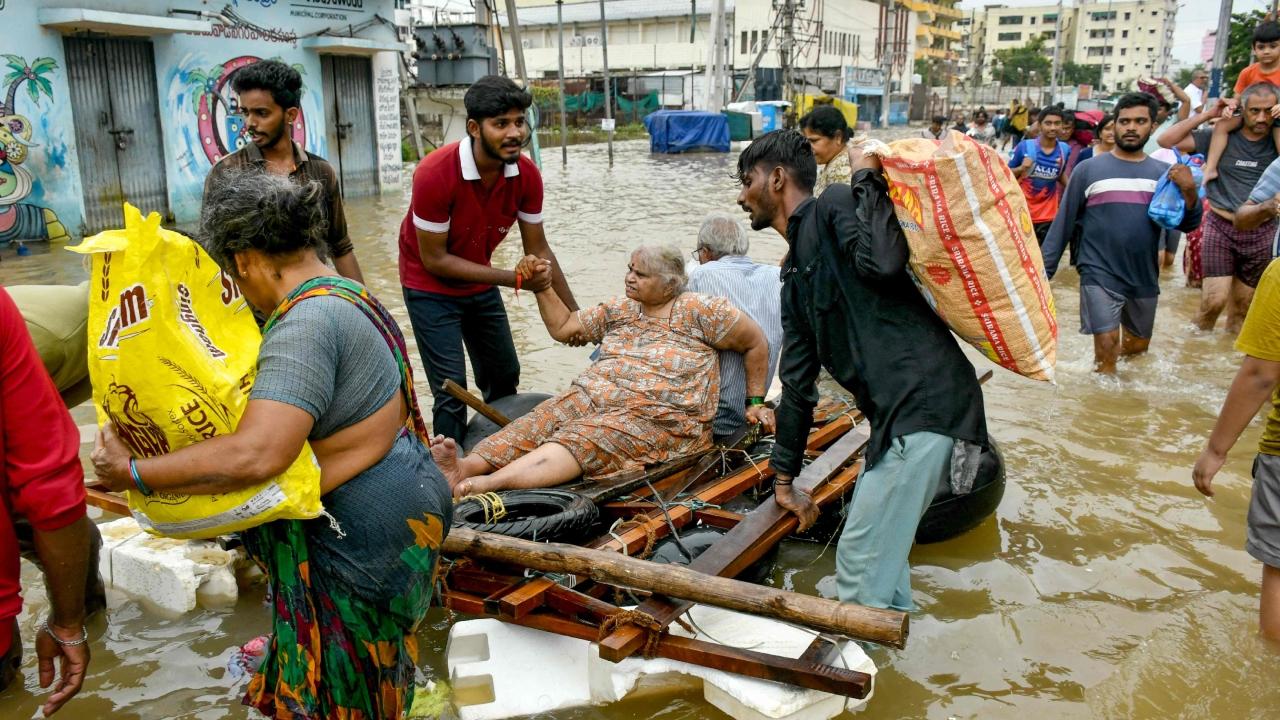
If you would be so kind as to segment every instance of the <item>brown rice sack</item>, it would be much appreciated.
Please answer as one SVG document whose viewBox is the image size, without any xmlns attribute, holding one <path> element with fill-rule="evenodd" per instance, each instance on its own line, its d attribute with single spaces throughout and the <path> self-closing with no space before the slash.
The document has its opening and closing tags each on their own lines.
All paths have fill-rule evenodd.
<svg viewBox="0 0 1280 720">
<path fill-rule="evenodd" d="M 1045 275 L 1043 262 L 1023 193 L 1011 170 L 995 150 L 953 130 L 940 142 L 922 138 L 866 145 L 868 151 L 881 157 L 897 216 L 909 244 L 911 269 L 918 286 L 936 312 L 960 338 L 974 346 L 995 363 L 1031 379 L 1053 382 L 1058 331 L 1053 298 Z"/>
</svg>

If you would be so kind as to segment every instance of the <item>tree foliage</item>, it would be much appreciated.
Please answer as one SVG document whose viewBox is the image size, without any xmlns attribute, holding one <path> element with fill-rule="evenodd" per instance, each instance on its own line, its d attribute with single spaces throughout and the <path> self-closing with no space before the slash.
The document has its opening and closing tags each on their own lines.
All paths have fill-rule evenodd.
<svg viewBox="0 0 1280 720">
<path fill-rule="evenodd" d="M 998 64 L 995 70 L 995 77 L 999 82 L 1009 85 L 1031 85 L 1033 72 L 1039 82 L 1048 83 L 1051 70 L 1051 61 L 1044 50 L 1044 37 L 1036 37 L 1021 47 L 994 51 L 994 56 Z"/>
<path fill-rule="evenodd" d="M 1066 62 L 1062 68 L 1062 78 L 1061 83 L 1068 86 L 1084 84 L 1090 85 L 1096 88 L 1101 85 L 1102 65 L 1088 65 L 1071 62 Z"/>
</svg>

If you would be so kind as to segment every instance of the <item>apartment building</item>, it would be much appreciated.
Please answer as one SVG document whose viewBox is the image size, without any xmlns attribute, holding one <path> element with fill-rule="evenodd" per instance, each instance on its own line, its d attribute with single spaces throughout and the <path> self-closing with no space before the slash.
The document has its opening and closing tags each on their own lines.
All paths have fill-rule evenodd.
<svg viewBox="0 0 1280 720">
<path fill-rule="evenodd" d="M 1177 8 L 1176 0 L 1146 0 L 1127 2 L 1098 2 L 1063 5 L 1060 61 L 1101 67 L 1101 89 L 1106 91 L 1129 89 L 1138 78 L 1168 73 Z M 1056 35 L 1057 3 L 1031 6 L 988 5 L 965 21 L 964 27 L 971 29 L 977 49 L 971 49 L 969 69 L 985 83 L 993 82 L 993 60 L 997 51 L 1022 47 L 1036 38 L 1044 38 L 1046 55 L 1052 55 Z"/>
</svg>

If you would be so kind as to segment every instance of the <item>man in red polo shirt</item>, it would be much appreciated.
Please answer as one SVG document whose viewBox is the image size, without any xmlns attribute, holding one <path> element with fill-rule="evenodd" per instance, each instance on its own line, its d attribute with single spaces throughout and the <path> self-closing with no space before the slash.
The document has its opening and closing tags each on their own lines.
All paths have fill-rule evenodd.
<svg viewBox="0 0 1280 720">
<path fill-rule="evenodd" d="M 414 333 L 434 398 L 432 431 L 463 443 L 467 418 L 465 405 L 442 391 L 445 379 L 466 387 L 465 352 L 470 358 L 476 382 L 486 401 L 516 393 L 520 369 L 503 300 L 496 286 L 517 287 L 517 271 L 491 267 L 492 253 L 515 224 L 519 226 L 524 252 L 549 260 L 553 269 L 550 283 L 571 311 L 578 308 L 546 239 L 542 222 L 543 184 L 536 165 L 520 153 L 530 133 L 525 114 L 532 96 L 504 76 L 485 76 L 470 87 L 463 99 L 468 114 L 466 139 L 438 149 L 420 162 L 413 177 L 411 206 L 400 228 L 399 272 Z M 534 276 L 524 288 L 534 292 L 545 289 L 547 280 Z"/>
<path fill-rule="evenodd" d="M 52 714 L 81 689 L 89 659 L 85 615 L 85 593 L 92 542 L 91 525 L 85 514 L 84 474 L 78 457 L 79 433 L 39 357 L 20 312 L 6 291 L 0 288 L 0 693 L 13 679 L 22 657 L 22 643 L 16 619 L 22 608 L 19 541 L 15 531 L 15 519 L 24 518 L 33 529 L 35 554 L 43 567 L 51 611 L 33 638 L 38 659 L 40 687 L 49 687 L 58 675 L 58 683 L 43 707 L 44 715 Z"/>
</svg>

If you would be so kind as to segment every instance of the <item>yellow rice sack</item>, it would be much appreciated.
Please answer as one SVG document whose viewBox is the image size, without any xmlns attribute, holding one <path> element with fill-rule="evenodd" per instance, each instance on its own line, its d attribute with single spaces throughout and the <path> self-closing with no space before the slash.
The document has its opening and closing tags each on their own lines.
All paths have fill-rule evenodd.
<svg viewBox="0 0 1280 720">
<path fill-rule="evenodd" d="M 255 372 L 261 335 L 240 290 L 197 243 L 178 233 L 161 228 L 157 212 L 144 219 L 135 207 L 125 204 L 125 228 L 96 234 L 70 250 L 91 256 L 89 311 L 89 370 L 99 425 L 111 420 L 136 458 L 168 453 L 201 440 L 232 432 L 246 407 Z M 187 495 L 157 492 L 148 497 L 132 489 L 128 493 L 129 506 L 140 525 L 152 533 L 176 538 L 204 538 L 241 530 L 276 519 L 317 517 L 322 510 L 319 495 L 320 469 L 308 445 L 284 474 L 260 485 L 221 495 Z"/>
<path fill-rule="evenodd" d="M 1033 379 L 1053 382 L 1058 332 L 1053 297 L 1044 274 L 1043 262 L 1023 193 L 1007 164 L 993 149 L 953 130 L 940 143 L 924 138 L 873 144 L 866 149 L 881 157 L 897 215 L 910 247 L 910 265 L 917 284 L 936 312 L 957 335 L 1002 367 Z"/>
</svg>

